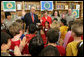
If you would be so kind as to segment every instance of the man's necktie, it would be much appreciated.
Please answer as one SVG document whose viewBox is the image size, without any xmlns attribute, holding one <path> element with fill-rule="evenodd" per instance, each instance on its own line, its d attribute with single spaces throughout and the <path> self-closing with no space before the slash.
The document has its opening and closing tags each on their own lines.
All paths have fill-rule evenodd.
<svg viewBox="0 0 84 57">
<path fill-rule="evenodd" d="M 32 22 L 34 22 L 34 17 L 32 13 Z"/>
</svg>

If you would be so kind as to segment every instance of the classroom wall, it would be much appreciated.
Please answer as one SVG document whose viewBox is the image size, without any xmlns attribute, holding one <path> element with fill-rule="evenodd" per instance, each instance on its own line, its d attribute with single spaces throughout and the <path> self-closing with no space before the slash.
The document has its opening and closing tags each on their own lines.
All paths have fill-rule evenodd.
<svg viewBox="0 0 84 57">
<path fill-rule="evenodd" d="M 12 15 L 16 15 L 15 14 L 19 16 L 22 16 L 22 10 L 24 9 L 26 13 L 30 11 L 29 9 L 25 10 L 25 9 L 24 6 L 27 4 L 28 5 L 32 4 L 36 6 L 36 7 L 40 5 L 41 5 L 40 1 L 16 1 L 16 12 L 11 12 Z M 65 5 L 63 6 L 68 5 L 68 8 L 70 8 L 71 3 L 74 4 L 74 9 L 76 9 L 76 5 L 79 4 L 80 5 L 80 9 L 79 13 L 80 15 L 78 16 L 81 16 L 77 19 L 83 19 L 83 1 L 77 1 L 79 2 L 71 1 L 53 1 L 54 7 L 55 12 L 56 11 L 59 10 L 55 7 L 58 5 Z M 35 12 L 39 17 L 40 19 L 41 16 L 41 12 L 42 14 L 41 9 L 36 9 L 36 12 Z M 64 9 L 60 9 L 59 12 L 59 13 L 66 12 L 66 14 L 68 10 L 66 8 L 65 10 L 65 6 Z M 22 8 L 21 10 L 17 10 L 17 4 L 22 4 Z M 1 12 L 5 13 L 4 12 L 3 9 L 2 0 L 1 2 Z M 52 14 L 52 11 L 49 11 L 49 14 Z"/>
</svg>

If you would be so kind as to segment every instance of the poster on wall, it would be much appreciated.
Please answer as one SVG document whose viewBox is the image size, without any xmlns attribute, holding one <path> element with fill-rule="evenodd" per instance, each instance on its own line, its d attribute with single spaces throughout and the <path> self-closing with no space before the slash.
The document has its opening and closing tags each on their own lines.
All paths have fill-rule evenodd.
<svg viewBox="0 0 84 57">
<path fill-rule="evenodd" d="M 76 5 L 76 9 L 80 10 L 80 5 Z"/>
<path fill-rule="evenodd" d="M 79 18 L 79 10 L 75 9 L 73 9 L 72 14 L 76 17 L 74 18 Z"/>
<path fill-rule="evenodd" d="M 19 3 L 17 5 L 17 10 L 22 10 L 22 5 L 23 4 Z"/>
<path fill-rule="evenodd" d="M 45 10 L 52 11 L 53 11 L 53 1 L 41 1 L 41 11 Z"/>
<path fill-rule="evenodd" d="M 3 10 L 6 11 L 16 11 L 16 5 L 15 1 L 3 1 Z"/>
<path fill-rule="evenodd" d="M 65 5 L 65 9 L 69 10 L 68 9 L 68 5 Z"/>
</svg>

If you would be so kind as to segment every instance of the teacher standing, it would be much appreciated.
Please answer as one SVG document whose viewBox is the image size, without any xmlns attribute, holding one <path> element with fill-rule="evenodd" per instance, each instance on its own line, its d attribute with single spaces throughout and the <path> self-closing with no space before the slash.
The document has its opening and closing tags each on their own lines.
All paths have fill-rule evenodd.
<svg viewBox="0 0 84 57">
<path fill-rule="evenodd" d="M 49 16 L 48 15 L 48 11 L 46 10 L 42 13 L 44 14 L 42 18 L 41 17 L 42 23 L 43 28 L 45 25 L 46 20 L 48 23 L 49 21 L 49 27 L 52 22 L 52 18 Z"/>
<path fill-rule="evenodd" d="M 35 13 L 35 7 L 33 5 L 30 9 L 30 13 L 26 13 L 24 17 L 24 21 L 26 24 L 26 30 L 27 28 L 30 24 L 34 24 L 37 25 L 35 24 L 39 22 L 38 17 Z"/>
</svg>

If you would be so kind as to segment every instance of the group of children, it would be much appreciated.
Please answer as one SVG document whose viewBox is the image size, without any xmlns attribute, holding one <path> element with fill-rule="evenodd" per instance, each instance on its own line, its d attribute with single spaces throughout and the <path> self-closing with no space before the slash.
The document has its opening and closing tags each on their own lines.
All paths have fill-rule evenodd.
<svg viewBox="0 0 84 57">
<path fill-rule="evenodd" d="M 81 20 L 70 21 L 68 25 L 67 26 L 67 21 L 63 19 L 59 20 L 62 22 L 59 23 L 57 19 L 53 19 L 52 24 L 50 24 L 50 26 L 48 21 L 45 22 L 45 26 L 43 28 L 42 25 L 38 25 L 36 26 L 35 24 L 31 24 L 27 27 L 26 34 L 25 31 L 23 29 L 23 21 L 21 20 L 17 20 L 9 26 L 8 32 L 1 30 L 1 56 L 83 56 L 83 20 L 79 19 Z M 3 15 L 1 18 L 2 18 L 1 20 L 3 19 Z"/>
</svg>

